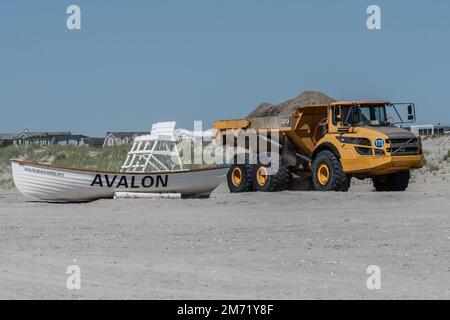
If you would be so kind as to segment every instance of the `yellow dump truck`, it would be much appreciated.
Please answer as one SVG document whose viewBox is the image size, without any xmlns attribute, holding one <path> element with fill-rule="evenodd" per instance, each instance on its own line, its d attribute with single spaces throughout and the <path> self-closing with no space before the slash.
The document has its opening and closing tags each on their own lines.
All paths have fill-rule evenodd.
<svg viewBox="0 0 450 320">
<path fill-rule="evenodd" d="M 373 180 L 373 185 L 377 191 L 405 191 L 409 183 L 411 170 L 422 167 L 423 161 L 421 139 L 409 131 L 394 124 L 388 115 L 397 114 L 401 122 L 415 122 L 415 104 L 394 104 L 386 101 L 358 102 L 334 102 L 328 105 L 310 105 L 294 110 L 292 115 L 217 121 L 213 124 L 223 144 L 230 142 L 230 131 L 233 140 L 234 148 L 238 147 L 239 135 L 245 135 L 252 131 L 258 137 L 263 132 L 269 142 L 275 134 L 279 137 L 276 143 L 276 150 L 263 148 L 268 154 L 277 152 L 279 161 L 276 173 L 269 173 L 268 164 L 259 160 L 261 156 L 260 146 L 252 148 L 248 142 L 241 148 L 250 154 L 256 154 L 256 160 L 252 162 L 249 156 L 245 156 L 243 164 L 238 162 L 238 156 L 233 159 L 227 178 L 230 192 L 267 191 L 280 191 L 286 189 L 293 175 L 302 173 L 311 180 L 314 189 L 322 191 L 348 191 L 352 178 L 364 179 L 369 178 Z M 402 120 L 398 107 L 406 107 L 406 121 Z"/>
</svg>

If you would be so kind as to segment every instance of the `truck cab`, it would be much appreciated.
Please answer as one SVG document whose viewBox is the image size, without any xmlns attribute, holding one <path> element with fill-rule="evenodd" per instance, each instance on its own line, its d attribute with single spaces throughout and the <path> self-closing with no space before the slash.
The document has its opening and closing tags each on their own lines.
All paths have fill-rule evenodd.
<svg viewBox="0 0 450 320">
<path fill-rule="evenodd" d="M 332 152 L 338 159 L 345 175 L 362 179 L 367 178 L 373 178 L 376 189 L 386 191 L 401 191 L 406 189 L 410 170 L 422 167 L 423 163 L 422 149 L 420 137 L 403 128 L 395 125 L 401 122 L 412 122 L 415 118 L 415 111 L 414 104 L 394 104 L 384 101 L 376 101 L 374 102 L 337 102 L 327 106 L 327 119 L 321 123 L 321 135 L 315 144 L 312 156 L 314 161 L 321 151 L 327 150 Z M 390 180 L 402 180 L 401 184 L 395 181 L 396 186 L 382 186 L 383 182 Z M 320 181 L 327 181 L 326 177 L 320 178 L 320 172 L 313 172 L 313 176 L 318 175 L 318 188 L 322 187 Z M 407 115 L 402 118 L 400 108 L 405 105 L 407 109 Z M 397 116 L 399 122 L 395 123 L 393 116 L 389 117 L 389 113 Z"/>
</svg>

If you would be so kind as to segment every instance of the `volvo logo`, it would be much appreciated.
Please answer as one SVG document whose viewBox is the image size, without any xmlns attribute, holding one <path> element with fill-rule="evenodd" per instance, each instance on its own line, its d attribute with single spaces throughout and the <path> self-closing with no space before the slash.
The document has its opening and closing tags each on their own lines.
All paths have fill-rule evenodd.
<svg viewBox="0 0 450 320">
<path fill-rule="evenodd" d="M 375 140 L 375 147 L 380 148 L 382 148 L 384 145 L 385 144 L 384 139 L 379 138 Z"/>
</svg>

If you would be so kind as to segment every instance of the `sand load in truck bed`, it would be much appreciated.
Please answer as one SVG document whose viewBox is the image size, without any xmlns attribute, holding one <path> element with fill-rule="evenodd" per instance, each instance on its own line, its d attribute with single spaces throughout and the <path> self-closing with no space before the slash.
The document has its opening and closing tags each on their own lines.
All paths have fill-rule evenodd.
<svg viewBox="0 0 450 320">
<path fill-rule="evenodd" d="M 336 101 L 325 94 L 321 92 L 317 91 L 303 91 L 300 95 L 293 99 L 277 104 L 262 103 L 249 114 L 247 118 L 255 118 L 272 116 L 281 115 L 291 115 L 295 109 L 303 107 L 307 105 L 327 105 Z"/>
</svg>

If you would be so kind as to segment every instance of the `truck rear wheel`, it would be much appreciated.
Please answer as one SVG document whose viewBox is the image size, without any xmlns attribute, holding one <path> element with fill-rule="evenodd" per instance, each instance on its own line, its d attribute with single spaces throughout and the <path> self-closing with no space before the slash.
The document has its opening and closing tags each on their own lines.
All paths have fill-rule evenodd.
<svg viewBox="0 0 450 320">
<path fill-rule="evenodd" d="M 344 172 L 341 164 L 338 158 L 330 151 L 324 150 L 319 153 L 313 162 L 312 167 L 312 177 L 314 188 L 319 191 L 338 191 L 345 192 L 349 190 L 351 178 Z"/>
<path fill-rule="evenodd" d="M 372 178 L 374 187 L 376 191 L 381 192 L 396 192 L 405 191 L 409 184 L 410 176 L 410 172 L 403 172 L 393 173 L 388 175 L 382 176 L 377 176 Z"/>
<path fill-rule="evenodd" d="M 254 174 L 254 169 L 255 165 L 247 164 L 242 164 L 240 165 L 233 165 L 229 170 L 227 175 L 227 179 L 228 185 L 230 192 L 234 193 L 247 192 L 253 191 L 252 178 Z"/>
<path fill-rule="evenodd" d="M 252 183 L 254 191 L 267 192 L 274 192 L 286 190 L 288 188 L 290 175 L 288 168 L 286 166 L 280 165 L 277 173 L 275 174 L 269 175 L 269 167 L 259 164 L 256 167 L 253 177 L 253 181 Z"/>
</svg>

